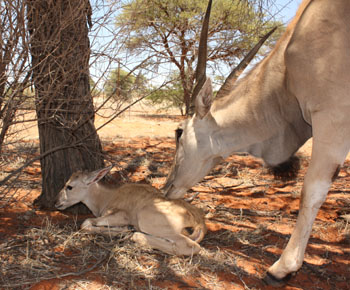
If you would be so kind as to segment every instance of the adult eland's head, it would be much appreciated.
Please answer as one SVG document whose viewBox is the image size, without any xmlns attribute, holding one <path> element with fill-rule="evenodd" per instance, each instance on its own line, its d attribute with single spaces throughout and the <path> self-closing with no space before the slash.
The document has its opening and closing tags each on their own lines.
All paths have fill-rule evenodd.
<svg viewBox="0 0 350 290">
<path fill-rule="evenodd" d="M 199 46 L 198 61 L 196 71 L 196 85 L 193 91 L 192 98 L 192 106 L 193 116 L 182 123 L 176 131 L 175 137 L 176 141 L 176 153 L 171 171 L 168 177 L 166 184 L 163 189 L 168 197 L 173 199 L 183 197 L 187 190 L 197 182 L 201 180 L 212 168 L 222 160 L 221 150 L 218 136 L 218 126 L 210 111 L 213 99 L 213 90 L 210 78 L 206 78 L 207 44 L 209 22 L 212 0 L 210 0 L 207 8 L 202 27 Z M 230 92 L 235 82 L 241 73 L 246 67 L 269 36 L 275 31 L 276 26 L 261 39 L 231 73 L 217 94 L 216 99 Z"/>
<path fill-rule="evenodd" d="M 207 79 L 197 97 L 195 106 L 196 111 L 193 117 L 183 122 L 175 132 L 176 146 L 176 153 L 173 166 L 167 180 L 164 190 L 170 199 L 181 198 L 191 186 L 202 179 L 209 171 L 212 167 L 218 163 L 221 159 L 220 155 L 215 154 L 218 150 L 214 135 L 207 132 L 215 130 L 216 124 L 209 111 L 211 105 L 212 95 L 212 85 L 210 79 Z"/>
</svg>

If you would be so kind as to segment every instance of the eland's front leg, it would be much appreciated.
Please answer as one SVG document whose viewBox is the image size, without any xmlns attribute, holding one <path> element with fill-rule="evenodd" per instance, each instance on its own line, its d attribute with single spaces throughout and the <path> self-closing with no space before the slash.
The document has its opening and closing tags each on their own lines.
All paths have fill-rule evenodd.
<svg viewBox="0 0 350 290">
<path fill-rule="evenodd" d="M 344 136 L 333 136 L 336 134 L 328 133 L 327 140 L 316 135 L 314 135 L 312 156 L 309 168 L 305 177 L 304 183 L 301 195 L 300 208 L 295 228 L 288 243 L 279 260 L 274 263 L 269 269 L 265 281 L 270 284 L 275 284 L 281 282 L 291 273 L 295 272 L 301 268 L 304 259 L 304 255 L 311 232 L 313 223 L 320 208 L 325 200 L 333 179 L 337 176 L 340 167 L 345 160 L 348 149 L 348 142 L 344 142 Z"/>
</svg>

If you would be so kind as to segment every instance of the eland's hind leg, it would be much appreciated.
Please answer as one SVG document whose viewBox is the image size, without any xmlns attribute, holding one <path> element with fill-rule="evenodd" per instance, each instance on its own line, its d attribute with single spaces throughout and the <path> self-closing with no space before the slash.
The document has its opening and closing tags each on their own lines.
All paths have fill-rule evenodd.
<svg viewBox="0 0 350 290">
<path fill-rule="evenodd" d="M 304 182 L 301 195 L 300 208 L 295 228 L 289 241 L 279 260 L 272 265 L 268 271 L 268 277 L 277 281 L 284 278 L 290 273 L 297 271 L 301 266 L 303 262 L 305 250 L 311 233 L 313 223 L 320 208 L 325 200 L 333 179 L 337 176 L 339 170 L 345 159 L 349 149 L 350 124 L 343 122 L 336 123 L 336 118 L 331 118 L 332 114 L 319 114 L 313 117 L 313 144 L 311 160 Z M 331 123 L 326 121 L 331 120 Z"/>
</svg>

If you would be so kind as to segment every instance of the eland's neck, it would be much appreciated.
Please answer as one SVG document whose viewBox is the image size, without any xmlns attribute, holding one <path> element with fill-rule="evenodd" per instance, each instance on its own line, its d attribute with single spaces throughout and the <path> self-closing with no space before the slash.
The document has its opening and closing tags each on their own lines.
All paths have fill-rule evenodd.
<svg viewBox="0 0 350 290">
<path fill-rule="evenodd" d="M 275 165 L 288 159 L 311 135 L 310 127 L 304 120 L 297 99 L 288 90 L 286 83 L 286 69 L 283 55 L 289 39 L 288 33 L 278 44 L 273 52 L 260 63 L 244 78 L 238 82 L 231 93 L 214 101 L 211 110 L 211 114 L 215 121 L 217 128 L 213 134 L 219 145 L 223 158 L 235 152 L 247 152 L 257 157 L 262 157 L 269 165 Z"/>
</svg>

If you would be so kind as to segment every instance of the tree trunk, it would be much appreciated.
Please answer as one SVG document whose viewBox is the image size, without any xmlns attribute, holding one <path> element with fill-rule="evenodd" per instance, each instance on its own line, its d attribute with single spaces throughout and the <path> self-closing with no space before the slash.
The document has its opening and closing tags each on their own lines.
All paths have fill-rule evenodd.
<svg viewBox="0 0 350 290">
<path fill-rule="evenodd" d="M 27 0 L 27 13 L 30 36 L 30 44 L 33 72 L 33 81 L 35 86 L 36 102 L 40 143 L 40 152 L 45 156 L 41 159 L 42 179 L 42 192 L 36 203 L 39 207 L 53 208 L 58 193 L 73 172 L 79 170 L 94 170 L 104 165 L 101 144 L 94 125 L 94 111 L 89 82 L 89 58 L 90 50 L 89 45 L 87 20 L 90 24 L 90 5 L 88 0 L 57 0 L 53 1 L 41 0 Z"/>
</svg>

